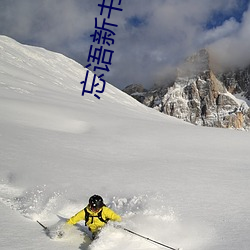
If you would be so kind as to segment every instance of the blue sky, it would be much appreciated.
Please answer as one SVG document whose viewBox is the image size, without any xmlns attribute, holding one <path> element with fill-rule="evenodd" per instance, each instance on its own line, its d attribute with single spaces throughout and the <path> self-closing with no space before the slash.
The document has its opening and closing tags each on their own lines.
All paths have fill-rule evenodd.
<svg viewBox="0 0 250 250">
<path fill-rule="evenodd" d="M 233 17 L 236 21 L 240 23 L 242 22 L 243 14 L 247 11 L 249 3 L 249 0 L 239 0 L 237 4 L 238 4 L 235 9 L 234 7 L 229 13 L 224 13 L 223 10 L 218 10 L 214 11 L 211 15 L 211 17 L 208 21 L 206 25 L 206 28 L 209 29 L 215 28 L 218 26 L 222 26 L 225 21 Z"/>
<path fill-rule="evenodd" d="M 167 81 L 173 69 L 185 58 L 202 48 L 209 48 L 216 57 L 216 60 L 224 64 L 245 64 L 250 63 L 249 57 L 250 45 L 250 19 L 249 0 L 143 0 L 122 0 L 121 5 L 122 11 L 114 12 L 109 20 L 119 26 L 115 30 L 112 63 L 109 73 L 105 73 L 105 79 L 121 89 L 132 83 L 141 83 L 148 87 L 157 82 Z M 94 33 L 95 17 L 101 18 L 99 5 L 103 0 L 46 0 L 42 1 L 24 0 L 0 0 L 0 34 L 9 36 L 20 42 L 43 47 L 50 50 L 62 53 L 74 59 L 83 65 L 86 65 L 91 43 L 89 35 Z M 107 4 L 111 0 L 106 0 Z M 114 0 L 115 4 L 118 0 Z"/>
</svg>

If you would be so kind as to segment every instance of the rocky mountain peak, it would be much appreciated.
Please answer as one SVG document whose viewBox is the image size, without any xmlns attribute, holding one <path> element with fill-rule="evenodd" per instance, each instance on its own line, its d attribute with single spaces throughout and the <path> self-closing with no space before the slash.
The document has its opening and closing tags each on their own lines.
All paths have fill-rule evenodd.
<svg viewBox="0 0 250 250">
<path fill-rule="evenodd" d="M 178 67 L 176 79 L 171 86 L 167 86 L 155 87 L 147 91 L 140 92 L 139 98 L 133 93 L 129 93 L 139 101 L 150 107 L 154 108 L 168 115 L 174 116 L 197 125 L 216 127 L 244 129 L 250 128 L 250 111 L 249 107 L 245 101 L 237 98 L 232 94 L 237 93 L 248 93 L 250 82 L 250 72 L 246 70 L 242 70 L 238 73 L 234 72 L 229 72 L 217 74 L 212 69 L 209 51 L 204 48 L 193 55 L 189 57 Z"/>
<path fill-rule="evenodd" d="M 202 49 L 190 57 L 189 57 L 178 67 L 177 72 L 177 77 L 193 77 L 197 75 L 201 75 L 206 73 L 206 72 L 210 70 L 210 65 L 209 54 L 207 50 L 206 49 Z"/>
</svg>

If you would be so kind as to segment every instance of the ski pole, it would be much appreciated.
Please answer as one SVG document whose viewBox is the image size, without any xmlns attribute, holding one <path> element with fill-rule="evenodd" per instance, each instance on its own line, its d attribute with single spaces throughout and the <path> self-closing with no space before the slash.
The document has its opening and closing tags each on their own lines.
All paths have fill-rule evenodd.
<svg viewBox="0 0 250 250">
<path fill-rule="evenodd" d="M 156 241 L 144 236 L 130 230 L 125 228 L 121 228 L 124 230 L 130 233 L 145 239 L 152 242 L 167 248 L 173 250 L 181 250 L 178 248 L 174 248 L 166 245 L 162 243 Z"/>
<path fill-rule="evenodd" d="M 45 231 L 49 229 L 48 228 L 42 224 L 42 223 L 37 220 L 37 223 L 43 227 Z"/>
</svg>

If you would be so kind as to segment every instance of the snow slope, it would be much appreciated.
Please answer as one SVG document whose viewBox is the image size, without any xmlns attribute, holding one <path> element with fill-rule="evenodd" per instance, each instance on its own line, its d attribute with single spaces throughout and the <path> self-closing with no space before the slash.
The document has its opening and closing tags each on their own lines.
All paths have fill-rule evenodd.
<svg viewBox="0 0 250 250">
<path fill-rule="evenodd" d="M 63 239 L 50 239 L 36 222 L 38 220 L 53 228 L 59 220 L 57 215 L 67 218 L 79 211 L 87 204 L 89 196 L 96 193 L 102 195 L 107 205 L 113 209 L 123 217 L 122 226 L 172 247 L 180 247 L 186 250 L 209 250 L 216 249 L 225 250 L 250 250 L 250 200 L 249 133 L 240 131 L 196 127 L 143 106 L 132 98 L 108 84 L 100 100 L 89 94 L 81 95 L 82 87 L 79 82 L 84 79 L 86 71 L 82 66 L 62 55 L 39 48 L 22 45 L 8 37 L 0 36 L 0 197 L 1 224 L 0 249 L 47 249 L 134 250 L 141 249 L 146 250 L 163 249 L 157 245 L 109 225 L 102 232 L 99 239 L 91 244 L 89 240 L 84 234 L 84 223 L 69 229 Z"/>
</svg>

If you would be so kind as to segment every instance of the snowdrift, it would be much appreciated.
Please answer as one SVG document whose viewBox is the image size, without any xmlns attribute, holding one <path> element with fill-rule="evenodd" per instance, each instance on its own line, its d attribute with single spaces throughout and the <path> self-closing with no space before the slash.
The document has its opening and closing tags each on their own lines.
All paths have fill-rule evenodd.
<svg viewBox="0 0 250 250">
<path fill-rule="evenodd" d="M 153 239 L 174 247 L 180 247 L 186 250 L 210 250 L 249 249 L 250 182 L 249 159 L 249 132 L 196 127 L 159 113 L 142 105 L 108 83 L 99 101 L 92 95 L 81 96 L 82 88 L 80 83 L 85 77 L 86 69 L 72 60 L 62 55 L 40 48 L 23 45 L 5 36 L 0 36 L 0 210 L 2 215 L 0 245 L 4 249 L 84 249 L 100 250 L 109 249 L 161 249 L 163 248 L 109 225 L 101 232 L 100 236 L 95 242 L 91 243 L 85 233 L 84 222 L 72 228 L 64 238 L 50 240 L 35 221 L 40 220 L 50 227 L 61 221 L 58 216 L 68 218 L 80 210 L 87 204 L 89 196 L 96 193 L 103 196 L 105 203 L 123 217 L 123 226 Z"/>
</svg>

